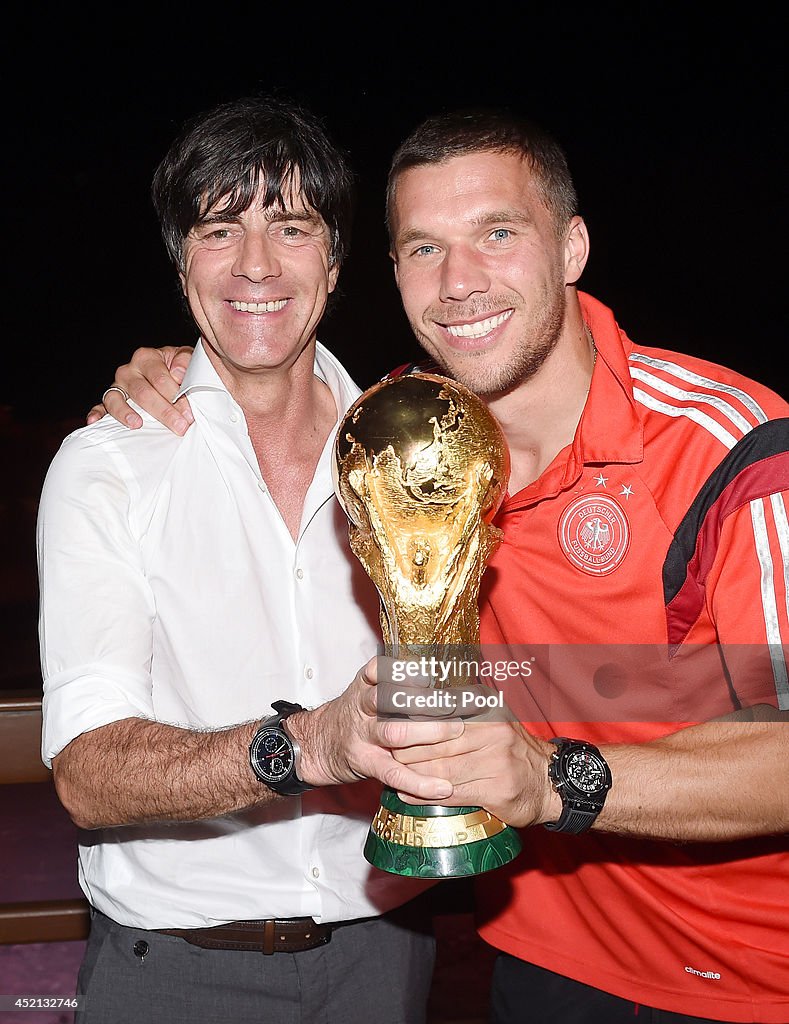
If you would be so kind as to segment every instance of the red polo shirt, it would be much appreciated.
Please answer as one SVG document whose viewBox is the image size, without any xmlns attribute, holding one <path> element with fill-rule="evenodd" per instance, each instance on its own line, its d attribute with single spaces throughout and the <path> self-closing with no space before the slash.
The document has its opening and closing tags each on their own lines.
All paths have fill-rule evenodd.
<svg viewBox="0 0 789 1024">
<path fill-rule="evenodd" d="M 786 661 L 789 542 L 785 493 L 789 490 L 789 405 L 770 390 L 723 367 L 685 355 L 634 345 L 619 328 L 611 311 L 589 296 L 580 298 L 599 353 L 586 406 L 572 445 L 563 450 L 537 481 L 507 499 L 496 520 L 505 536 L 485 575 L 481 600 L 482 641 L 487 645 L 504 645 L 514 660 L 535 657 L 536 675 L 507 683 L 510 702 L 541 736 L 571 735 L 599 742 L 640 742 L 751 703 L 789 707 Z M 676 845 L 591 832 L 581 836 L 554 834 L 538 827 L 523 831 L 523 853 L 510 865 L 476 879 L 480 933 L 493 947 L 640 1004 L 727 1021 L 789 1022 L 789 851 L 786 837 L 713 844 Z"/>
</svg>

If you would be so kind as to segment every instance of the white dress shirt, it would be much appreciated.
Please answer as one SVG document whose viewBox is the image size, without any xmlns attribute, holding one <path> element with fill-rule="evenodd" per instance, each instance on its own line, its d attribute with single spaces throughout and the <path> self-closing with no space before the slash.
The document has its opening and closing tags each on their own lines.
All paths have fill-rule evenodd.
<svg viewBox="0 0 789 1024">
<path fill-rule="evenodd" d="M 378 595 L 348 546 L 348 523 L 334 496 L 330 464 L 336 427 L 329 436 L 307 494 L 298 539 L 293 540 L 263 481 L 242 413 L 198 343 L 183 384 L 196 421 L 182 439 L 143 413 L 143 428 L 131 431 L 107 417 L 66 437 L 48 471 L 39 510 L 40 634 L 44 688 L 43 758 L 47 763 L 77 735 L 121 719 L 137 716 L 196 730 L 223 727 L 272 715 L 271 702 L 283 698 L 312 708 L 340 694 L 377 647 Z M 374 781 L 323 788 L 267 806 L 199 822 L 125 826 L 80 833 L 79 881 L 90 902 L 118 923 L 147 928 L 209 926 L 235 920 L 303 916 L 331 922 L 375 915 L 416 895 L 425 884 L 378 871 L 363 859 L 362 848 L 382 785 Z M 341 417 L 360 392 L 336 359 L 318 344 L 314 371 L 329 387 Z"/>
</svg>

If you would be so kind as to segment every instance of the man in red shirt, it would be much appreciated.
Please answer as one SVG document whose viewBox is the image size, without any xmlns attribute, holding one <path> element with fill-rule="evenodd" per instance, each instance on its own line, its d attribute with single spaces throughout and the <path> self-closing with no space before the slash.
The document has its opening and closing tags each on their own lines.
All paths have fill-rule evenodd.
<svg viewBox="0 0 789 1024">
<path fill-rule="evenodd" d="M 786 832 L 789 821 L 786 642 L 789 565 L 789 407 L 777 394 L 727 369 L 686 355 L 638 346 L 629 340 L 606 307 L 577 289 L 590 247 L 561 149 L 539 131 L 507 114 L 462 112 L 429 119 L 397 150 L 389 176 L 388 219 L 396 278 L 408 318 L 420 343 L 443 371 L 481 393 L 505 430 L 513 462 L 509 496 L 496 519 L 505 537 L 487 572 L 481 603 L 482 640 L 512 652 L 517 663 L 534 650 L 535 675 L 507 682 L 506 697 L 519 722 L 470 722 L 457 740 L 399 752 L 403 762 L 455 786 L 447 806 L 480 805 L 523 830 L 524 852 L 511 865 L 476 880 L 480 934 L 501 952 L 493 979 L 494 1021 L 616 1022 L 622 1020 L 789 1021 L 789 913 L 784 895 L 789 872 Z M 114 391 L 107 400 L 117 418 L 131 414 Z M 120 384 L 140 397 L 134 374 L 126 373 Z"/>
</svg>

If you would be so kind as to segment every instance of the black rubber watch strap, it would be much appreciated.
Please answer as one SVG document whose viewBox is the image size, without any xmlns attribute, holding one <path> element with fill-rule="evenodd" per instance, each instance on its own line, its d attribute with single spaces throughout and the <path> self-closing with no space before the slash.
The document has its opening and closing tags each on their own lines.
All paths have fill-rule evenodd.
<svg viewBox="0 0 789 1024">
<path fill-rule="evenodd" d="M 575 834 L 579 834 L 589 829 L 598 815 L 598 812 L 590 812 L 564 807 L 562 813 L 557 821 L 550 823 L 545 823 L 544 827 L 548 830 Z"/>
<path fill-rule="evenodd" d="M 268 786 L 280 795 L 289 796 L 297 796 L 316 788 L 308 784 L 304 783 L 297 779 L 287 784 L 283 783 L 277 784 L 275 788 L 271 783 L 267 783 Z"/>
</svg>

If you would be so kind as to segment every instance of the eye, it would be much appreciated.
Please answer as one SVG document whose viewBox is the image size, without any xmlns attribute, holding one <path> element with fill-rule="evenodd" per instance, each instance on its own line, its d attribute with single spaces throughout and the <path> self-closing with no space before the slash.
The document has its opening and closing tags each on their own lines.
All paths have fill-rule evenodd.
<svg viewBox="0 0 789 1024">
<path fill-rule="evenodd" d="M 303 230 L 293 225 L 284 225 L 282 229 L 283 235 L 288 238 L 298 238 L 304 234 Z"/>
<path fill-rule="evenodd" d="M 419 256 L 429 256 L 435 254 L 438 250 L 437 246 L 430 243 L 425 244 L 420 246 L 414 251 L 414 255 Z"/>
<path fill-rule="evenodd" d="M 191 236 L 205 248 L 210 250 L 223 248 L 233 244 L 238 231 L 236 225 L 227 224 L 207 224 L 197 225 Z"/>
<path fill-rule="evenodd" d="M 511 236 L 511 230 L 504 228 L 496 228 L 491 232 L 490 239 L 494 241 L 507 241 Z"/>
</svg>

